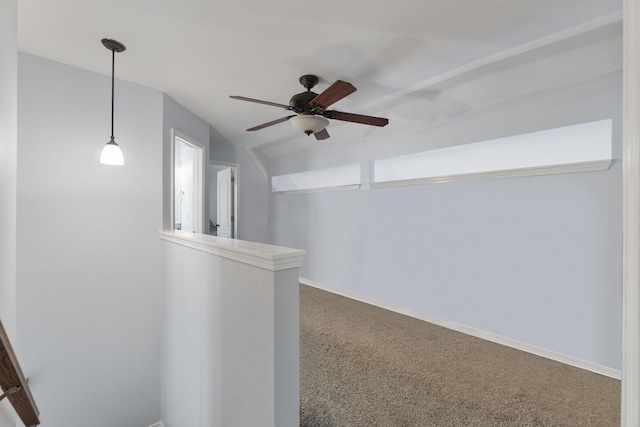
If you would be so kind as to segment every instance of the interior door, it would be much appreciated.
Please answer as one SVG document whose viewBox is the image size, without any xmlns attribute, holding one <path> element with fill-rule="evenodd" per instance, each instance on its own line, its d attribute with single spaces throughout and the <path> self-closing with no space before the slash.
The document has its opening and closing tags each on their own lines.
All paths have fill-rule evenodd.
<svg viewBox="0 0 640 427">
<path fill-rule="evenodd" d="M 234 180 L 232 168 L 227 168 L 217 173 L 217 217 L 218 221 L 217 228 L 217 236 L 233 238 L 233 232 L 234 228 L 233 223 L 235 219 L 233 215 L 233 190 Z"/>
</svg>

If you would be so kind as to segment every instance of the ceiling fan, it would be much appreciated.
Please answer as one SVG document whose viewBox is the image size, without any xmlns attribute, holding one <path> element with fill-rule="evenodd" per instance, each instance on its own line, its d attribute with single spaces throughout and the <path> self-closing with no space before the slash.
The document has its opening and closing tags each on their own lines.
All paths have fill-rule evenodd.
<svg viewBox="0 0 640 427">
<path fill-rule="evenodd" d="M 299 82 L 308 90 L 291 97 L 288 105 L 239 96 L 231 96 L 229 98 L 279 107 L 297 113 L 297 115 L 290 115 L 247 129 L 247 131 L 256 131 L 282 122 L 289 121 L 293 127 L 302 131 L 308 135 L 314 134 L 317 140 L 323 140 L 329 138 L 329 134 L 326 129 L 330 119 L 382 127 L 388 125 L 388 119 L 384 118 L 355 114 L 326 109 L 331 105 L 357 90 L 352 84 L 339 79 L 320 94 L 315 93 L 310 90 L 320 81 L 316 75 L 304 75 L 299 78 Z"/>
</svg>

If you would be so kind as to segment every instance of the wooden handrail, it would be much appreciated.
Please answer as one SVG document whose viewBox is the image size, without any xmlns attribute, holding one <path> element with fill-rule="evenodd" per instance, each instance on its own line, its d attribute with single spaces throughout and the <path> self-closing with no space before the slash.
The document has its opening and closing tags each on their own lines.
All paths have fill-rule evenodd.
<svg viewBox="0 0 640 427">
<path fill-rule="evenodd" d="M 39 412 L 29 388 L 28 383 L 23 374 L 17 359 L 1 321 L 0 322 L 0 387 L 2 390 L 1 397 L 8 399 L 25 426 L 30 427 L 40 425 Z"/>
</svg>

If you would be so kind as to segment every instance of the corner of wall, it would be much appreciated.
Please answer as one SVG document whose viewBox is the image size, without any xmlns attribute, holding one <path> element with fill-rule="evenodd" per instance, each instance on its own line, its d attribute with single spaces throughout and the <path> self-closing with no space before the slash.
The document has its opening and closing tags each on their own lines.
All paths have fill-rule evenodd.
<svg viewBox="0 0 640 427">
<path fill-rule="evenodd" d="M 15 341 L 16 317 L 16 234 L 17 164 L 17 0 L 0 0 L 0 166 L 0 193 L 3 197 L 0 201 L 0 266 L 0 317 L 10 338 Z M 15 412 L 7 400 L 0 402 L 0 426 L 16 426 Z"/>
</svg>

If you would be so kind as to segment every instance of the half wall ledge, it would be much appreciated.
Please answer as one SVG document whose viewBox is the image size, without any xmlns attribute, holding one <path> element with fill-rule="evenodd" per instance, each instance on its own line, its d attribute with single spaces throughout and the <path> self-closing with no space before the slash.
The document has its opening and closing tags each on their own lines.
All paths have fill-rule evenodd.
<svg viewBox="0 0 640 427">
<path fill-rule="evenodd" d="M 221 237 L 177 231 L 160 231 L 160 238 L 167 241 L 201 251 L 271 271 L 277 271 L 300 267 L 307 251 L 302 250 Z"/>
<path fill-rule="evenodd" d="M 162 421 L 165 426 L 214 427 L 299 427 L 299 269 L 306 251 L 219 237 L 176 231 L 161 231 L 163 307 L 162 319 L 162 372 L 161 379 Z"/>
</svg>

